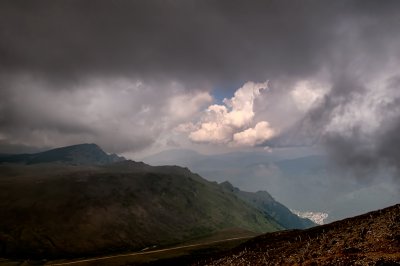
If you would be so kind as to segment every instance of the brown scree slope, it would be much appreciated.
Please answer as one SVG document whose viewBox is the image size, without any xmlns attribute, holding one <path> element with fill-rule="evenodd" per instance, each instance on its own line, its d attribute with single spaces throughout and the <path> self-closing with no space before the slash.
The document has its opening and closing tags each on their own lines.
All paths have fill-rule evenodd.
<svg viewBox="0 0 400 266">
<path fill-rule="evenodd" d="M 255 238 L 243 244 L 237 248 L 226 254 L 196 263 L 195 265 L 400 265 L 400 203 L 387 208 L 329 224 L 304 230 L 293 230 L 270 233 Z"/>
</svg>

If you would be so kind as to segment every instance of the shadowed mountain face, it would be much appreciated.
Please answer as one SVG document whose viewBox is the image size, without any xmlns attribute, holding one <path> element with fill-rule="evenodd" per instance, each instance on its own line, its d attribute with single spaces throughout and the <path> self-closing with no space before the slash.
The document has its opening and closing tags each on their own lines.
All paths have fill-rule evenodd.
<svg viewBox="0 0 400 266">
<path fill-rule="evenodd" d="M 286 207 L 282 204 L 276 201 L 268 192 L 264 191 L 259 191 L 255 193 L 248 192 L 242 191 L 237 188 L 233 187 L 229 182 L 225 182 L 221 183 L 222 187 L 236 195 L 241 199 L 260 210 L 268 214 L 281 224 L 283 228 L 290 229 L 300 229 L 307 228 L 317 225 L 308 219 L 301 218 L 294 214 Z"/>
<path fill-rule="evenodd" d="M 208 235 L 229 228 L 239 228 L 256 232 L 269 232 L 294 227 L 279 216 L 280 209 L 273 209 L 272 205 L 277 203 L 266 193 L 262 195 L 242 192 L 235 188 L 208 181 L 184 168 L 176 166 L 167 166 L 153 167 L 143 163 L 124 160 L 120 157 L 108 155 L 95 144 L 82 144 L 48 151 L 36 154 L 7 156 L 2 158 L 0 165 L 0 212 L 3 216 L 0 220 L 0 257 L 31 258 L 54 258 L 111 253 L 119 251 L 138 250 L 151 246 L 160 246 L 173 244 Z M 299 218 L 292 214 L 293 223 L 299 222 Z M 296 228 L 309 225 L 296 224 Z"/>
<path fill-rule="evenodd" d="M 125 160 L 125 158 L 118 156 L 114 154 L 109 155 L 103 151 L 100 147 L 95 144 L 79 144 L 77 145 L 69 146 L 38 153 L 30 154 L 4 155 L 0 157 L 0 163 L 3 162 L 28 164 L 51 163 L 56 163 L 54 162 L 76 165 L 102 165 Z"/>
<path fill-rule="evenodd" d="M 400 265 L 400 204 L 391 207 L 329 224 L 304 230 L 294 230 L 269 233 L 253 239 L 224 255 L 201 262 L 200 265 Z"/>
<path fill-rule="evenodd" d="M 106 166 L 34 165 L 14 167 L 9 165 L 0 167 L 0 211 L 2 215 L 0 222 L 0 256 L 7 257 L 49 258 L 96 254 L 105 254 L 117 251 L 138 250 L 155 245 L 159 246 L 176 243 L 203 236 L 222 229 L 237 227 L 257 232 L 275 231 L 283 228 L 279 224 L 264 213 L 238 199 L 232 194 L 227 192 L 214 183 L 210 183 L 186 169 L 175 167 L 159 167 L 155 168 L 138 163 L 128 161 Z"/>
</svg>

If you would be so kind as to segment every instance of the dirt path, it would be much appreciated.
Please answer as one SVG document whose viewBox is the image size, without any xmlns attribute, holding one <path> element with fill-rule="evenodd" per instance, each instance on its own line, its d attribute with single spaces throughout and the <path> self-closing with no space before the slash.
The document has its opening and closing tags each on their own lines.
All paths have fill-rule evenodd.
<svg viewBox="0 0 400 266">
<path fill-rule="evenodd" d="M 212 244 L 225 242 L 243 239 L 247 239 L 254 238 L 251 236 L 247 236 L 245 237 L 239 237 L 220 240 L 197 244 L 193 244 L 189 245 L 175 247 L 156 250 L 140 252 L 136 252 L 132 253 L 116 255 L 100 257 L 85 259 L 78 260 L 66 262 L 54 263 L 49 263 L 45 265 L 49 265 L 56 266 L 66 265 L 70 265 L 82 263 L 87 262 L 91 262 L 104 260 L 108 259 L 126 257 L 142 255 L 155 253 L 159 253 L 173 250 L 177 250 L 182 249 L 194 247 L 204 246 Z"/>
</svg>

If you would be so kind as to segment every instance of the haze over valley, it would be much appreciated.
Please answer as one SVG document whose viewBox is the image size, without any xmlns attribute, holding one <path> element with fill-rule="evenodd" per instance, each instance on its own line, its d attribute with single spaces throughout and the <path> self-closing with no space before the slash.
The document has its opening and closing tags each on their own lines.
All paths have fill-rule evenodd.
<svg viewBox="0 0 400 266">
<path fill-rule="evenodd" d="M 369 180 L 367 184 L 358 181 L 347 172 L 330 164 L 330 158 L 319 148 L 295 147 L 293 148 L 278 148 L 271 151 L 259 150 L 250 152 L 242 151 L 211 155 L 205 155 L 189 150 L 169 150 L 144 158 L 145 162 L 154 165 L 180 165 L 185 166 L 208 179 L 219 182 L 229 181 L 236 186 L 246 191 L 266 190 L 279 201 L 294 210 L 305 212 L 309 211 L 327 213 L 326 222 L 333 221 L 360 214 L 395 204 L 400 201 L 398 187 L 393 186 L 393 181 L 388 173 L 381 173 L 380 178 L 376 180 Z"/>
</svg>

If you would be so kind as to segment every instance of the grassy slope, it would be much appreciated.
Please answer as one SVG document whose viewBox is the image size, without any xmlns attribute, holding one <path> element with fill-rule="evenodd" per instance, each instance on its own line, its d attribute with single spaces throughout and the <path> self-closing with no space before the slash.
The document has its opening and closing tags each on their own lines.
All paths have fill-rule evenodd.
<svg viewBox="0 0 400 266">
<path fill-rule="evenodd" d="M 400 203 L 384 209 L 325 225 L 303 230 L 294 230 L 269 233 L 255 238 L 225 254 L 209 259 L 199 260 L 200 265 L 292 265 L 400 265 Z"/>
<path fill-rule="evenodd" d="M 176 243 L 206 235 L 224 228 L 238 227 L 258 232 L 274 231 L 282 228 L 259 211 L 240 200 L 234 195 L 222 189 L 215 183 L 208 182 L 187 170 L 179 167 L 153 167 L 131 162 L 123 162 L 109 167 L 50 165 L 11 166 L 4 165 L 0 166 L 0 210 L 3 217 L 0 221 L 0 252 L 2 256 L 42 258 L 70 257 L 93 254 L 112 253 L 124 250 L 137 250 L 154 245 L 161 246 Z"/>
</svg>

